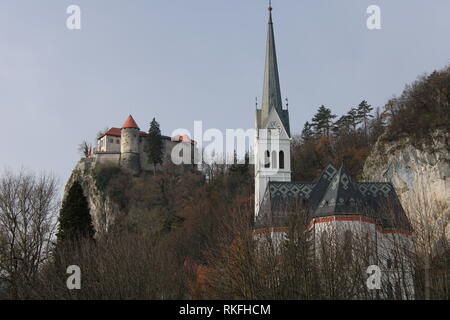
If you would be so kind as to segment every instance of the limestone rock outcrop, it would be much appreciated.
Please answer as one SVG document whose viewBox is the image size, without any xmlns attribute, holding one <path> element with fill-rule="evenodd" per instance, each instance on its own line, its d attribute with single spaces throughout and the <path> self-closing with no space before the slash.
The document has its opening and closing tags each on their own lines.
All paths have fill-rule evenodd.
<svg viewBox="0 0 450 320">
<path fill-rule="evenodd" d="M 387 181 L 392 182 L 403 206 L 407 210 L 420 197 L 425 196 L 432 201 L 440 204 L 445 219 L 449 219 L 450 203 L 450 134 L 448 131 L 436 130 L 426 139 L 419 142 L 413 141 L 408 137 L 400 137 L 393 141 L 386 141 L 381 137 L 366 160 L 363 171 L 363 177 L 366 180 L 379 181 Z"/>
<path fill-rule="evenodd" d="M 83 189 L 89 205 L 91 213 L 93 225 L 97 235 L 106 233 L 111 227 L 115 219 L 121 212 L 120 207 L 112 200 L 108 194 L 100 190 L 99 189 L 96 184 L 91 165 L 91 161 L 87 159 L 81 159 L 77 164 L 65 186 L 64 197 L 65 198 L 69 189 L 75 181 L 78 181 L 81 185 Z"/>
</svg>

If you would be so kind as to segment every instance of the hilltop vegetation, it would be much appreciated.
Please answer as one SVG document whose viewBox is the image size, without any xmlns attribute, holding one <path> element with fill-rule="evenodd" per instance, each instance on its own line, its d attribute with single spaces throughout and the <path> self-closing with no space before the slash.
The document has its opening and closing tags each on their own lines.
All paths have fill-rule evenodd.
<svg viewBox="0 0 450 320">
<path fill-rule="evenodd" d="M 381 143 L 408 137 L 418 148 L 429 139 L 435 130 L 443 130 L 447 132 L 450 130 L 450 66 L 441 70 L 420 77 L 414 82 L 406 86 L 402 94 L 389 100 L 383 108 L 373 108 L 364 100 L 358 106 L 350 108 L 348 113 L 338 118 L 331 109 L 324 106 L 320 107 L 311 122 L 306 123 L 301 135 L 294 137 L 292 153 L 293 180 L 302 181 L 310 181 L 316 178 L 326 163 L 331 162 L 338 166 L 343 160 L 347 167 L 355 178 L 361 177 L 364 162 L 377 141 Z"/>
</svg>

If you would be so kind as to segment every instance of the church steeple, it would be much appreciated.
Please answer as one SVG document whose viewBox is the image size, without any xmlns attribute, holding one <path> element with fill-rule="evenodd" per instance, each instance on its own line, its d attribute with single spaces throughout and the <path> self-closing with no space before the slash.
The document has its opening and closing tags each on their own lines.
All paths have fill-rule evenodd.
<svg viewBox="0 0 450 320">
<path fill-rule="evenodd" d="M 255 214 L 258 215 L 261 202 L 264 198 L 269 182 L 287 182 L 291 181 L 290 147 L 291 139 L 289 124 L 289 115 L 288 110 L 283 109 L 279 78 L 274 35 L 271 3 L 269 3 L 269 13 L 265 69 L 263 91 L 263 96 L 261 109 L 256 110 L 255 160 Z"/>
<path fill-rule="evenodd" d="M 266 54 L 264 78 L 263 89 L 263 95 L 260 114 L 258 121 L 258 128 L 263 128 L 272 109 L 276 109 L 277 112 L 289 136 L 290 136 L 289 125 L 289 119 L 287 110 L 283 110 L 282 98 L 281 93 L 278 69 L 277 57 L 273 24 L 272 11 L 273 9 L 270 2 L 269 7 L 269 16 L 266 49 Z"/>
</svg>

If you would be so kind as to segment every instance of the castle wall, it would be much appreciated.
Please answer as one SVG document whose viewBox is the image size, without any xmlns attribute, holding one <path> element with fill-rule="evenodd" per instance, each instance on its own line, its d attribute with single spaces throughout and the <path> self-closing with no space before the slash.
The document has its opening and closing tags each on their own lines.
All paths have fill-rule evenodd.
<svg viewBox="0 0 450 320">
<path fill-rule="evenodd" d="M 139 130 L 134 128 L 125 128 L 121 130 L 121 152 L 120 165 L 123 169 L 128 171 L 133 174 L 137 174 L 141 171 L 141 167 L 139 149 L 139 143 L 140 139 Z"/>
<path fill-rule="evenodd" d="M 95 165 L 102 164 L 106 164 L 119 165 L 121 156 L 122 155 L 118 152 L 112 152 L 108 153 L 108 152 L 101 153 L 97 152 L 96 154 L 95 152 Z"/>
<path fill-rule="evenodd" d="M 139 143 L 140 137 L 139 132 L 137 129 L 131 128 L 121 129 L 121 142 L 120 147 L 121 145 L 120 151 L 122 154 L 125 153 L 138 153 L 139 151 Z"/>
<path fill-rule="evenodd" d="M 132 174 L 139 174 L 141 171 L 140 159 L 140 155 L 137 153 L 122 153 L 120 159 L 120 165 L 124 171 L 126 171 Z"/>
<path fill-rule="evenodd" d="M 156 167 L 157 170 L 167 170 L 169 169 L 176 172 L 181 173 L 192 168 L 192 165 L 180 165 L 176 166 L 172 161 L 171 155 L 172 153 L 172 149 L 177 145 L 184 142 L 168 140 L 170 139 L 163 139 L 163 165 L 158 164 Z M 149 161 L 147 153 L 145 152 L 145 148 L 146 142 L 144 137 L 139 144 L 139 149 L 141 169 L 144 171 L 153 171 L 153 164 Z M 192 148 L 191 152 L 193 153 L 194 149 L 193 145 L 189 141 L 188 145 Z"/>
</svg>

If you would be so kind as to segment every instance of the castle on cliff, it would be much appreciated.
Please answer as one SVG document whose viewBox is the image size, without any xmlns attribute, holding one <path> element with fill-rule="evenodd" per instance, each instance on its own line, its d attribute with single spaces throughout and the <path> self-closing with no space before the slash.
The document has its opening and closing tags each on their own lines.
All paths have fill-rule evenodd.
<svg viewBox="0 0 450 320">
<path fill-rule="evenodd" d="M 135 174 L 145 171 L 153 171 L 153 164 L 149 161 L 145 148 L 146 142 L 145 138 L 148 134 L 140 129 L 133 117 L 130 114 L 123 124 L 121 128 L 113 127 L 98 136 L 96 146 L 93 151 L 91 156 L 94 166 L 100 164 L 107 164 L 119 166 L 126 171 Z M 163 150 L 162 164 L 157 164 L 157 170 L 162 170 L 171 168 L 172 170 L 181 171 L 192 169 L 194 165 L 185 164 L 181 165 L 173 165 L 171 156 L 175 147 L 186 147 L 190 149 L 193 156 L 195 149 L 195 142 L 186 136 L 177 136 L 171 137 L 162 135 L 162 152 Z"/>
</svg>

